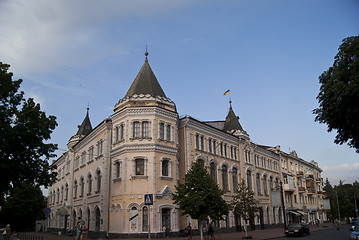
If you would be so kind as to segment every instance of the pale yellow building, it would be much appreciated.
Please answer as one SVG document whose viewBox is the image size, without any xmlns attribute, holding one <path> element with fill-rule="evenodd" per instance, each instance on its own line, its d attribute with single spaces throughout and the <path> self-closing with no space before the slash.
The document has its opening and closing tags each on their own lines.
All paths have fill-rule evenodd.
<svg viewBox="0 0 359 240">
<path fill-rule="evenodd" d="M 224 198 L 230 204 L 242 178 L 254 193 L 260 210 L 254 221 L 244 223 L 251 226 L 263 227 L 276 224 L 283 224 L 284 220 L 282 206 L 272 204 L 271 192 L 279 190 L 279 183 L 283 181 L 286 209 L 285 214 L 287 219 L 296 220 L 291 216 L 292 212 L 306 220 L 327 218 L 322 214 L 323 202 L 323 185 L 321 177 L 321 170 L 316 163 L 304 161 L 292 153 L 288 154 L 281 151 L 279 147 L 271 147 L 259 145 L 252 142 L 248 134 L 242 127 L 230 103 L 228 114 L 225 120 L 206 122 L 197 120 L 190 116 L 179 118 L 175 103 L 165 95 L 148 62 L 147 52 L 144 64 L 124 97 L 115 104 L 113 114 L 92 129 L 88 111 L 76 134 L 69 139 L 67 151 L 52 164 L 57 166 L 58 181 L 51 186 L 48 205 L 52 210 L 47 222 L 48 229 L 72 229 L 79 216 L 87 223 L 90 233 L 104 235 L 161 233 L 165 224 L 174 232 L 178 232 L 190 222 L 195 230 L 198 226 L 198 222 L 188 216 L 181 216 L 177 206 L 172 202 L 172 195 L 175 191 L 175 185 L 183 180 L 192 163 L 198 161 L 205 167 L 219 187 L 225 191 Z M 217 227 L 232 229 L 243 227 L 243 221 L 230 212 L 221 223 L 217 223 Z M 147 205 L 145 198 L 145 194 L 153 194 L 153 205 Z"/>
</svg>

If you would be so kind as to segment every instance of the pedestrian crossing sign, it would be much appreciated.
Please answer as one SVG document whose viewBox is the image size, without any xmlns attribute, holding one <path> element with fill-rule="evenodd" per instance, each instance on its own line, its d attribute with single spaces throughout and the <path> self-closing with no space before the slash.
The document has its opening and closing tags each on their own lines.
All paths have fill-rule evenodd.
<svg viewBox="0 0 359 240">
<path fill-rule="evenodd" d="M 153 205 L 153 194 L 145 194 L 144 199 L 144 204 L 147 205 Z"/>
</svg>

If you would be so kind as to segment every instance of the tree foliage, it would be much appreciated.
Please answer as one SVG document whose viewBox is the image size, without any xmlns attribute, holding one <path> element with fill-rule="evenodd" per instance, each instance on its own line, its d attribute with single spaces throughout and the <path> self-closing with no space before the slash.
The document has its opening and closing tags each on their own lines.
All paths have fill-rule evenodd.
<svg viewBox="0 0 359 240">
<path fill-rule="evenodd" d="M 354 36 L 344 39 L 335 58 L 334 64 L 318 78 L 321 85 L 319 93 L 317 97 L 320 106 L 312 111 L 316 116 L 315 121 L 326 124 L 329 132 L 336 130 L 337 134 L 334 141 L 337 144 L 342 144 L 347 143 L 350 147 L 355 148 L 358 153 L 359 151 L 359 95 L 359 36 Z"/>
<path fill-rule="evenodd" d="M 36 220 L 40 220 L 45 218 L 43 211 L 46 206 L 46 199 L 43 195 L 41 190 L 37 185 L 37 187 L 25 182 L 23 182 L 14 189 L 11 194 L 6 200 L 0 212 L 0 214 L 2 225 L 8 224 L 9 223 L 15 231 L 33 230 Z"/>
<path fill-rule="evenodd" d="M 55 156 L 54 152 L 58 147 L 54 144 L 43 142 L 50 139 L 50 135 L 57 125 L 55 116 L 48 116 L 40 110 L 40 104 L 36 104 L 32 98 L 24 99 L 24 92 L 19 90 L 22 81 L 21 79 L 13 81 L 12 78 L 13 74 L 8 71 L 10 65 L 4 64 L 0 61 L 0 177 L 0 207 L 3 202 L 6 195 L 10 194 L 11 189 L 17 186 L 23 181 L 33 184 L 42 185 L 46 187 L 55 180 L 56 174 L 50 172 L 51 168 L 48 162 L 50 158 Z"/>
<path fill-rule="evenodd" d="M 200 163 L 194 163 L 190 169 L 185 176 L 185 183 L 179 183 L 176 187 L 176 191 L 173 195 L 174 203 L 179 205 L 179 209 L 182 210 L 182 215 L 189 215 L 192 219 L 196 219 L 202 221 L 209 217 L 216 220 L 223 220 L 223 215 L 227 215 L 229 211 L 229 207 L 225 201 L 222 196 L 223 192 L 213 180 L 206 170 L 202 166 Z"/>
<path fill-rule="evenodd" d="M 233 211 L 235 215 L 238 215 L 245 219 L 249 219 L 254 216 L 255 216 L 259 209 L 256 201 L 254 198 L 254 192 L 249 190 L 243 178 L 237 192 L 233 197 L 231 206 L 232 204 Z"/>
<path fill-rule="evenodd" d="M 359 184 L 356 180 L 353 184 L 345 184 L 341 180 L 337 186 L 332 187 L 330 183 L 327 178 L 323 189 L 327 197 L 330 201 L 331 208 L 330 212 L 331 220 L 339 219 L 339 214 L 341 219 L 346 219 L 350 217 L 356 217 L 355 209 L 359 207 Z M 355 199 L 356 197 L 357 206 L 355 206 Z"/>
</svg>

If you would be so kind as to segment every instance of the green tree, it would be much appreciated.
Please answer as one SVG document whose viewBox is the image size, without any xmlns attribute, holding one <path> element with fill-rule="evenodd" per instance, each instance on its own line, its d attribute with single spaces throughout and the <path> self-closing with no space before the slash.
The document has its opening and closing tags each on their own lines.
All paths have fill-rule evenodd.
<svg viewBox="0 0 359 240">
<path fill-rule="evenodd" d="M 346 143 L 351 147 L 356 149 L 356 152 L 359 152 L 359 104 L 358 106 L 359 98 L 359 36 L 354 36 L 344 39 L 335 58 L 334 64 L 318 78 L 321 85 L 319 93 L 317 97 L 320 106 L 312 112 L 316 114 L 315 121 L 326 124 L 329 132 L 336 130 L 337 134 L 334 141 L 337 144 L 342 144 Z"/>
<path fill-rule="evenodd" d="M 55 156 L 54 152 L 58 147 L 54 144 L 43 142 L 50 139 L 50 135 L 57 125 L 55 116 L 48 116 L 40 110 L 40 105 L 35 103 L 32 98 L 24 99 L 24 92 L 19 90 L 22 79 L 14 81 L 12 79 L 13 74 L 8 71 L 10 65 L 4 64 L 0 61 L 0 177 L 0 206 L 2 206 L 6 195 L 11 194 L 11 190 L 24 181 L 36 185 L 42 185 L 46 187 L 54 181 L 56 177 L 55 173 L 51 173 L 51 168 L 48 162 L 50 158 Z"/>
<path fill-rule="evenodd" d="M 0 212 L 1 222 L 4 224 L 10 223 L 14 231 L 33 230 L 36 220 L 40 220 L 45 218 L 43 211 L 46 206 L 46 199 L 43 195 L 41 190 L 39 186 L 34 186 L 28 183 L 24 182 L 15 187 L 10 196 L 8 196 Z"/>
<path fill-rule="evenodd" d="M 189 215 L 193 219 L 197 219 L 201 223 L 209 217 L 215 220 L 223 220 L 223 215 L 227 215 L 229 211 L 229 207 L 223 198 L 223 192 L 208 173 L 199 162 L 195 162 L 186 174 L 184 183 L 179 183 L 176 187 L 176 191 L 173 195 L 173 199 L 174 203 L 179 205 L 179 209 L 182 211 L 181 215 Z M 203 239 L 202 230 L 202 223 L 200 227 L 201 233 L 201 239 Z"/>
<path fill-rule="evenodd" d="M 254 198 L 254 192 L 249 190 L 244 180 L 243 178 L 237 192 L 233 197 L 231 205 L 233 209 L 233 212 L 237 218 L 241 217 L 245 220 L 250 220 L 254 218 L 254 217 L 258 212 L 259 208 L 258 208 L 256 200 Z M 247 235 L 247 230 L 246 233 Z"/>
</svg>

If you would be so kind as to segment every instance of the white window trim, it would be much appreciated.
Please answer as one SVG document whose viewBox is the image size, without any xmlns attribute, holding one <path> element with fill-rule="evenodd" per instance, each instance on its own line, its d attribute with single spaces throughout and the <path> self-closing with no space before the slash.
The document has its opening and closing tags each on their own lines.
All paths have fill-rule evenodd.
<svg viewBox="0 0 359 240">
<path fill-rule="evenodd" d="M 161 159 L 160 170 L 160 175 L 161 179 L 173 180 L 171 179 L 173 179 L 172 175 L 173 165 L 173 161 L 169 158 L 163 158 Z M 164 161 L 167 160 L 168 162 L 168 176 L 164 176 L 162 175 L 162 171 L 163 161 Z"/>
</svg>

